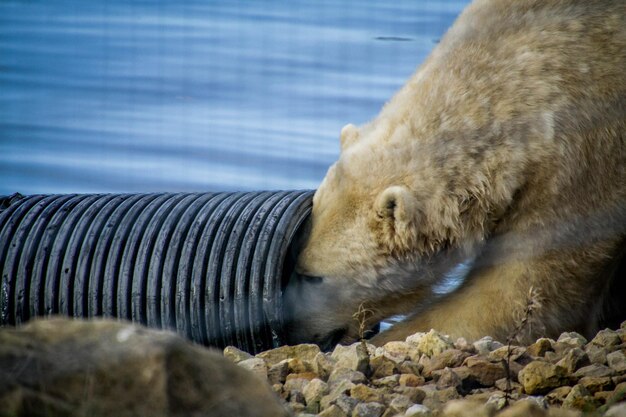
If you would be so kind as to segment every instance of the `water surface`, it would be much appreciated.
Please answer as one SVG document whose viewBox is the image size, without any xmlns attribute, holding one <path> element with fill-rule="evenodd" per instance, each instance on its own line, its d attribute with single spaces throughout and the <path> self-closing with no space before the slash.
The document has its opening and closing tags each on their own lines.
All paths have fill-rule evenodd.
<svg viewBox="0 0 626 417">
<path fill-rule="evenodd" d="M 188 1 L 169 4 L 153 1 L 90 0 L 0 1 L 0 195 L 14 193 L 195 191 L 315 188 L 339 153 L 338 134 L 347 122 L 358 124 L 368 121 L 417 68 L 468 1 L 277 1 Z"/>
</svg>

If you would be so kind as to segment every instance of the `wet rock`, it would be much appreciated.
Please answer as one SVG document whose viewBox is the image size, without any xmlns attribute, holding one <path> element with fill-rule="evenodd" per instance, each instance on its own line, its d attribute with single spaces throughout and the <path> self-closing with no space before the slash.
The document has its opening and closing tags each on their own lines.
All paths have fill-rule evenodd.
<svg viewBox="0 0 626 417">
<path fill-rule="evenodd" d="M 530 363 L 523 369 L 518 374 L 519 381 L 523 386 L 526 393 L 531 394 L 541 394 L 546 393 L 553 389 L 563 385 L 567 385 L 569 380 L 565 368 L 546 362 L 536 361 Z"/>
<path fill-rule="evenodd" d="M 233 346 L 227 346 L 223 351 L 224 357 L 230 360 L 234 363 L 240 362 L 244 360 L 252 358 L 252 355 Z"/>
<path fill-rule="evenodd" d="M 553 351 L 552 344 L 553 340 L 546 338 L 540 338 L 534 343 L 528 346 L 527 351 L 528 354 L 535 357 L 543 357 L 547 351 Z"/>
<path fill-rule="evenodd" d="M 491 336 L 486 336 L 474 342 L 473 345 L 477 352 L 481 355 L 485 355 L 494 350 L 503 347 L 503 344 L 499 342 L 494 340 Z"/>
<path fill-rule="evenodd" d="M 356 405 L 352 413 L 352 417 L 381 417 L 385 409 L 385 405 L 375 402 L 370 402 L 368 403 L 363 403 Z"/>
<path fill-rule="evenodd" d="M 573 373 L 578 369 L 585 366 L 591 364 L 587 355 L 582 349 L 576 347 L 569 350 L 556 364 L 566 369 L 567 373 Z"/>
<path fill-rule="evenodd" d="M 438 355 L 448 349 L 454 348 L 454 345 L 450 338 L 434 330 L 431 330 L 418 340 L 417 347 L 421 353 L 431 358 L 434 355 Z"/>
<path fill-rule="evenodd" d="M 626 356 L 623 350 L 618 350 L 606 355 L 606 359 L 609 366 L 611 368 L 618 373 L 626 373 Z"/>
<path fill-rule="evenodd" d="M 0 412 L 14 417 L 116 415 L 170 416 L 177 415 L 284 416 L 288 414 L 267 384 L 248 371 L 234 364 L 219 352 L 197 346 L 170 332 L 157 331 L 116 321 L 98 320 L 51 319 L 47 320 L 34 320 L 19 329 L 0 328 L 0 374 L 11 378 L 0 377 Z"/>
<path fill-rule="evenodd" d="M 299 344 L 301 345 L 289 346 L 283 346 L 257 354 L 256 357 L 264 359 L 269 367 L 270 367 L 286 359 L 298 358 L 302 361 L 313 361 L 315 357 L 320 351 L 319 346 L 312 344 Z"/>
<path fill-rule="evenodd" d="M 243 360 L 237 363 L 237 365 L 254 373 L 262 379 L 267 381 L 268 374 L 268 370 L 264 360 L 259 358 L 252 358 L 247 359 Z"/>
</svg>

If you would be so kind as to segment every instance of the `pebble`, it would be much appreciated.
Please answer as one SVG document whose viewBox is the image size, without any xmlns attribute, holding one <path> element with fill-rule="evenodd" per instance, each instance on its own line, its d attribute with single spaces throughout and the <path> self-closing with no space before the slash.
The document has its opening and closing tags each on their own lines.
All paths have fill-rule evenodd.
<svg viewBox="0 0 626 417">
<path fill-rule="evenodd" d="M 235 348 L 229 347 L 224 350 L 224 356 L 266 378 L 272 388 L 297 417 L 506 417 L 582 417 L 582 411 L 599 410 L 598 416 L 626 416 L 622 404 L 626 402 L 626 351 L 623 344 L 626 339 L 626 325 L 618 330 L 603 330 L 589 341 L 576 332 L 562 333 L 557 340 L 542 338 L 527 346 L 507 346 L 488 336 L 471 343 L 459 338 L 454 344 L 449 337 L 433 330 L 409 336 L 405 341 L 389 342 L 382 347 L 361 343 L 337 347 L 330 353 L 321 352 L 314 344 L 277 348 L 253 357 Z M 510 376 L 508 380 L 503 361 L 508 363 Z"/>
</svg>

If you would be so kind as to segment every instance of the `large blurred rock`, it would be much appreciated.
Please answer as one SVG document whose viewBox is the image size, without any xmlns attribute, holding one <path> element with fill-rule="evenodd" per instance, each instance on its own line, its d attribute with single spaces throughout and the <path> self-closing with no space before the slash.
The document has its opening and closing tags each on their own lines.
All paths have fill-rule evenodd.
<svg viewBox="0 0 626 417">
<path fill-rule="evenodd" d="M 289 416 L 267 385 L 251 373 L 231 363 L 219 353 L 191 344 L 173 333 L 150 330 L 130 324 L 104 320 L 88 321 L 65 319 L 32 321 L 22 328 L 0 328 L 0 416 L 94 416 L 246 416 Z"/>
</svg>

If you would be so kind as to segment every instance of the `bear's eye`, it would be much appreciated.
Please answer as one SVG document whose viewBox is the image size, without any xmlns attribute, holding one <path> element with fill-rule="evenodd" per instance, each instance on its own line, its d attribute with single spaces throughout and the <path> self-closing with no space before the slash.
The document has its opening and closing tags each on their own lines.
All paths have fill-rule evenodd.
<svg viewBox="0 0 626 417">
<path fill-rule="evenodd" d="M 314 276 L 302 275 L 303 280 L 309 284 L 318 284 L 322 283 L 323 279 L 322 277 Z"/>
</svg>

